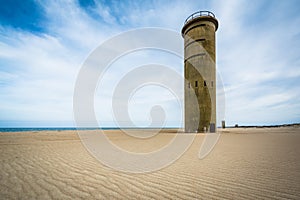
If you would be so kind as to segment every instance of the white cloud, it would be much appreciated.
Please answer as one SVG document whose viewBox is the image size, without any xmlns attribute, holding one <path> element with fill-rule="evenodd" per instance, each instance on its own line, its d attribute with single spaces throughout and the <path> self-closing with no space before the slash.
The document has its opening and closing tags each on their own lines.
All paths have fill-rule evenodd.
<svg viewBox="0 0 300 200">
<path fill-rule="evenodd" d="M 37 35 L 32 33 L 1 26 L 0 30 L 5 33 L 0 36 L 0 120 L 72 120 L 72 98 L 75 80 L 81 65 L 90 53 L 102 42 L 114 35 L 131 28 L 155 26 L 173 29 L 179 32 L 185 19 L 193 12 L 204 7 L 214 12 L 220 23 L 217 33 L 217 66 L 224 82 L 226 95 L 226 119 L 231 125 L 235 123 L 244 124 L 256 123 L 260 120 L 266 123 L 294 122 L 299 120 L 299 115 L 296 111 L 300 109 L 299 100 L 300 93 L 298 88 L 300 72 L 299 68 L 300 60 L 298 51 L 300 42 L 300 32 L 298 28 L 300 17 L 293 9 L 295 1 L 272 2 L 268 1 L 258 1 L 252 2 L 236 0 L 232 0 L 224 2 L 214 1 L 209 5 L 205 5 L 205 1 L 191 1 L 187 2 L 175 1 L 171 3 L 162 1 L 146 2 L 142 5 L 134 1 L 128 2 L 113 3 L 105 5 L 98 3 L 90 12 L 80 7 L 76 1 L 59 2 L 55 1 L 39 1 L 48 20 L 44 22 L 46 33 Z M 111 107 L 107 106 L 111 103 L 112 90 L 120 78 L 130 70 L 130 66 L 138 66 L 146 62 L 163 64 L 171 66 L 180 73 L 184 73 L 182 63 L 170 56 L 153 54 L 144 52 L 134 57 L 128 56 L 109 70 L 103 80 L 112 85 L 105 85 L 104 97 L 96 97 L 96 101 L 100 102 L 95 108 L 101 111 L 99 118 L 107 121 L 111 120 Z M 174 102 L 170 103 L 169 95 L 161 99 L 175 117 L 179 115 Z M 136 96 L 136 102 L 149 105 L 157 100 Z M 149 90 L 145 94 L 157 97 L 155 91 Z M 280 12 L 283 8 L 290 11 L 289 15 Z M 133 110 L 134 116 L 138 116 L 137 111 Z"/>
<path fill-rule="evenodd" d="M 299 32 L 296 27 L 300 20 L 299 16 L 290 16 L 280 11 L 282 7 L 293 6 L 289 2 L 277 4 L 268 1 L 252 2 L 252 3 L 240 1 L 229 1 L 229 3 L 219 4 L 216 7 L 220 24 L 220 28 L 217 33 L 217 42 L 218 46 L 217 61 L 218 69 L 222 76 L 225 85 L 226 97 L 226 119 L 232 126 L 234 123 L 247 124 L 270 123 L 295 122 L 299 121 L 299 116 L 286 107 L 286 111 L 283 106 L 279 109 L 274 109 L 274 104 L 279 103 L 287 105 L 286 102 L 295 109 L 299 111 L 298 97 L 292 94 L 299 93 L 299 90 L 295 84 L 291 84 L 291 78 L 299 77 L 298 69 L 300 57 L 294 54 L 299 47 L 299 38 L 297 43 L 292 46 L 290 45 L 295 41 L 295 37 Z M 270 9 L 263 9 L 265 5 Z"/>
</svg>

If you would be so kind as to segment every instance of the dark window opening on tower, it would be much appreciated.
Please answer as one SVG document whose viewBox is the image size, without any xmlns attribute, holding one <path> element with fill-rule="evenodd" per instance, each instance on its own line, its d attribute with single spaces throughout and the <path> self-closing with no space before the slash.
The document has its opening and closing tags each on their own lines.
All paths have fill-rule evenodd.
<svg viewBox="0 0 300 200">
<path fill-rule="evenodd" d="M 211 81 L 211 85 L 213 88 L 213 81 Z"/>
<path fill-rule="evenodd" d="M 200 27 L 206 26 L 206 24 L 198 24 L 200 25 L 193 26 L 193 27 L 186 30 L 185 34 L 187 34 L 187 33 L 195 28 Z"/>
<path fill-rule="evenodd" d="M 195 87 L 198 87 L 198 81 L 195 81 Z"/>
<path fill-rule="evenodd" d="M 207 86 L 206 81 L 204 81 L 204 86 Z"/>
<path fill-rule="evenodd" d="M 186 49 L 191 45 L 196 42 L 202 42 L 206 40 L 205 38 L 201 38 L 199 39 L 193 40 L 190 42 L 186 44 L 184 48 Z"/>
<path fill-rule="evenodd" d="M 190 88 L 190 83 L 188 83 L 188 88 Z"/>
</svg>

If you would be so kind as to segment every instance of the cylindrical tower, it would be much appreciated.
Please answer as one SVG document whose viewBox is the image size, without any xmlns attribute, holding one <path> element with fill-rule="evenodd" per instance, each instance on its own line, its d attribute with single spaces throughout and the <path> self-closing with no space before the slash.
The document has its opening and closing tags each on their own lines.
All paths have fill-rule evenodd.
<svg viewBox="0 0 300 200">
<path fill-rule="evenodd" d="M 185 132 L 216 132 L 216 74 L 215 33 L 218 27 L 218 22 L 214 14 L 208 11 L 200 11 L 195 13 L 194 13 L 187 18 L 182 29 L 182 35 L 184 39 L 184 68 L 185 84 L 184 88 L 185 98 Z M 192 95 L 197 97 L 198 104 L 192 103 Z M 195 121 L 197 121 L 198 126 L 195 126 Z"/>
</svg>

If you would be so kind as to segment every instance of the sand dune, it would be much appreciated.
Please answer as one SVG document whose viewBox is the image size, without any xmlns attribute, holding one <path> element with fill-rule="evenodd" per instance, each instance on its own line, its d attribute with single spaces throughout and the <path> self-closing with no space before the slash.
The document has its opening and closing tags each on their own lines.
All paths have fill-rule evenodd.
<svg viewBox="0 0 300 200">
<path fill-rule="evenodd" d="M 0 149 L 1 153 L 0 162 L 0 199 L 72 199 L 76 198 L 103 199 L 232 199 L 300 199 L 300 128 L 276 128 L 226 129 L 213 151 L 203 160 L 197 159 L 200 146 L 203 141 L 204 135 L 198 133 L 192 145 L 182 157 L 171 165 L 161 170 L 152 173 L 138 174 L 123 173 L 109 168 L 103 165 L 91 156 L 83 146 L 77 135 L 74 131 L 56 131 L 0 133 Z M 113 143 L 129 151 L 142 152 L 152 151 L 165 145 L 174 137 L 173 133 L 160 134 L 150 139 L 135 139 L 115 131 L 105 131 Z"/>
</svg>

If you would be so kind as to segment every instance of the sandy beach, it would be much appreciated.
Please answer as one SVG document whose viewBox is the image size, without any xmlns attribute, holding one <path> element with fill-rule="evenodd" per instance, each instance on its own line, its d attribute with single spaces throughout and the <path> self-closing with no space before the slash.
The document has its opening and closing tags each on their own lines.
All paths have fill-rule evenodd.
<svg viewBox="0 0 300 200">
<path fill-rule="evenodd" d="M 203 134 L 196 135 L 194 142 L 181 158 L 171 165 L 161 170 L 152 173 L 138 174 L 125 173 L 113 170 L 103 165 L 87 152 L 75 131 L 8 132 L 0 132 L 0 149 L 1 153 L 0 162 L 0 199 L 7 199 L 300 199 L 300 127 L 283 127 L 281 128 L 237 128 L 225 129 L 213 151 L 203 161 L 198 158 L 199 149 L 204 138 Z M 144 152 L 150 152 L 163 146 L 174 137 L 174 133 L 162 133 L 148 140 L 134 139 L 115 130 L 105 132 L 114 144 L 129 151 Z"/>
</svg>

